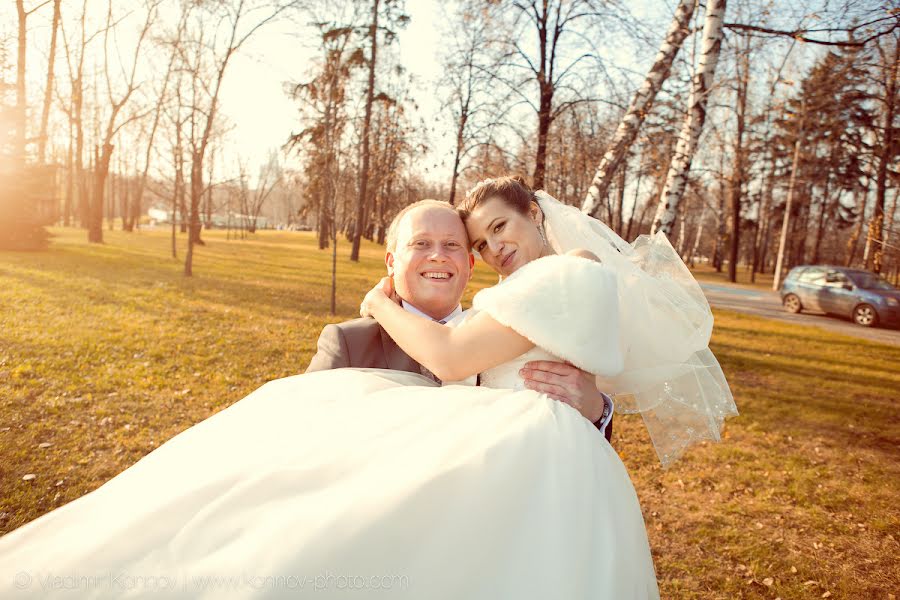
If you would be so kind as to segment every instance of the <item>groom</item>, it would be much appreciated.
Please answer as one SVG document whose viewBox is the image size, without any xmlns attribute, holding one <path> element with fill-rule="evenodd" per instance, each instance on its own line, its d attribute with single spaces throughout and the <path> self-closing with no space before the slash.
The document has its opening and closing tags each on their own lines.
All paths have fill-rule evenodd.
<svg viewBox="0 0 900 600">
<path fill-rule="evenodd" d="M 436 200 L 422 200 L 406 207 L 394 218 L 388 230 L 385 263 L 403 307 L 412 313 L 446 323 L 462 314 L 460 303 L 464 290 L 471 277 L 474 264 L 465 227 L 451 204 Z M 434 376 L 401 350 L 374 319 L 362 318 L 325 326 L 318 340 L 317 351 L 305 372 L 311 372 L 344 367 L 394 369 Z M 575 408 L 603 432 L 607 440 L 611 439 L 612 401 L 596 389 L 594 376 L 566 363 L 547 361 L 532 361 L 521 372 L 527 388 L 542 392 Z"/>
</svg>

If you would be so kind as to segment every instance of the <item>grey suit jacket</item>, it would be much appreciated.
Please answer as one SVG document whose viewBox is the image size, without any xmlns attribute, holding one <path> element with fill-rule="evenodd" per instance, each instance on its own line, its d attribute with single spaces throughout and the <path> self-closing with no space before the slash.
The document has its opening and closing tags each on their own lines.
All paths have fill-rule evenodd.
<svg viewBox="0 0 900 600">
<path fill-rule="evenodd" d="M 420 373 L 420 365 L 403 351 L 373 318 L 360 318 L 340 323 L 327 325 L 321 333 L 317 343 L 317 351 L 306 370 L 312 372 L 345 367 L 390 369 Z"/>
<path fill-rule="evenodd" d="M 405 353 L 373 318 L 359 318 L 350 321 L 327 325 L 321 333 L 317 343 L 317 352 L 311 360 L 306 373 L 348 367 L 359 368 L 376 368 L 389 369 L 420 373 L 420 364 Z M 611 441 L 612 425 L 612 416 L 603 430 L 604 417 L 594 424 L 602 430 L 607 440 Z M 607 408 L 612 408 L 612 401 L 605 397 Z"/>
</svg>

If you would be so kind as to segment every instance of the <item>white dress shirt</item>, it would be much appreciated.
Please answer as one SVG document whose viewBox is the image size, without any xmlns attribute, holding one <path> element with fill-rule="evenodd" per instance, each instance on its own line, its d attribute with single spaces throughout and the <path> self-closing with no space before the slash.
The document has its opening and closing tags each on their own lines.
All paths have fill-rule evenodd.
<svg viewBox="0 0 900 600">
<path fill-rule="evenodd" d="M 447 322 L 463 313 L 463 311 L 459 303 L 452 312 L 441 319 L 435 319 L 429 315 L 428 315 L 410 303 L 401 299 L 401 306 L 407 311 L 418 316 L 436 321 L 442 321 Z"/>
</svg>

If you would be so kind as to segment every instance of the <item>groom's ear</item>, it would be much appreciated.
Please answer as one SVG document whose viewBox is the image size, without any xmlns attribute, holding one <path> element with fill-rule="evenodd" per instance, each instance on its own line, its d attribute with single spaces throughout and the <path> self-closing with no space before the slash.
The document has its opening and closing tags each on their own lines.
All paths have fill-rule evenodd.
<svg viewBox="0 0 900 600">
<path fill-rule="evenodd" d="M 385 256 L 385 262 L 387 269 L 388 275 L 393 278 L 394 274 L 394 256 L 392 252 L 387 252 Z"/>
</svg>

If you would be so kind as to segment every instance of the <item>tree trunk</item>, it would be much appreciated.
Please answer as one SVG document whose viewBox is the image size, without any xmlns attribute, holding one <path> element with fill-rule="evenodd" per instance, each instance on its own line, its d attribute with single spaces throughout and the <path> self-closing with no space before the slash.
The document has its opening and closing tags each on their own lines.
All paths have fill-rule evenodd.
<svg viewBox="0 0 900 600">
<path fill-rule="evenodd" d="M 736 273 L 740 247 L 742 193 L 745 175 L 744 170 L 744 137 L 746 126 L 746 116 L 749 81 L 749 37 L 743 36 L 744 46 L 743 51 L 738 61 L 737 104 L 736 132 L 733 169 L 733 178 L 730 197 L 731 219 L 732 226 L 730 243 L 729 262 L 729 282 L 736 282 Z"/>
<path fill-rule="evenodd" d="M 52 102 L 52 93 L 54 88 L 55 62 L 57 39 L 60 17 L 60 10 L 61 0 L 54 0 L 53 14 L 51 30 L 51 38 L 48 61 L 48 67 L 41 119 L 38 152 L 38 160 L 41 165 L 45 162 L 46 149 L 48 136 L 48 124 L 50 107 Z"/>
<path fill-rule="evenodd" d="M 689 24 L 694 11 L 696 0 L 681 0 L 675 11 L 673 20 L 646 79 L 635 95 L 625 115 L 619 124 L 612 141 L 598 167 L 582 205 L 582 211 L 597 218 L 602 203 L 618 169 L 635 140 L 645 118 L 652 108 L 657 93 L 670 74 L 672 64 L 680 48 L 690 29 Z"/>
<path fill-rule="evenodd" d="M 757 272 L 765 271 L 765 251 L 768 240 L 768 235 L 770 224 L 769 214 L 772 198 L 772 179 L 774 174 L 775 164 L 775 154 L 770 150 L 769 154 L 770 160 L 769 171 L 765 174 L 757 218 L 757 227 L 753 247 L 753 251 L 751 275 L 751 283 L 755 282 L 755 276 Z"/>
<path fill-rule="evenodd" d="M 171 249 L 173 258 L 177 258 L 177 254 L 176 233 L 179 210 L 182 217 L 182 227 L 184 224 L 184 187 L 182 135 L 181 123 L 177 121 L 175 130 L 174 167 L 175 171 L 174 190 L 173 189 L 171 220 L 172 224 L 171 233 Z"/>
<path fill-rule="evenodd" d="M 819 262 L 821 243 L 824 233 L 825 216 L 828 210 L 829 201 L 831 173 L 830 172 L 825 175 L 825 183 L 819 210 L 817 216 L 816 231 L 815 240 L 813 246 L 811 264 L 818 264 Z"/>
<path fill-rule="evenodd" d="M 467 111 L 469 106 L 466 104 L 462 109 L 457 132 L 457 136 L 450 190 L 449 201 L 451 205 L 455 205 L 456 190 L 459 174 L 459 169 L 465 144 L 464 135 L 468 117 Z"/>
<path fill-rule="evenodd" d="M 201 226 L 200 217 L 200 204 L 203 192 L 202 157 L 198 157 L 196 153 L 192 151 L 190 189 L 190 204 L 188 238 L 188 248 L 186 254 L 183 274 L 188 277 L 192 276 L 192 263 L 194 246 L 203 242 L 200 239 L 200 230 Z"/>
<path fill-rule="evenodd" d="M 630 239 L 632 229 L 635 218 L 635 212 L 638 207 L 639 194 L 644 172 L 642 165 L 642 159 L 638 161 L 638 167 L 637 178 L 635 184 L 635 188 L 632 203 L 631 212 L 623 238 L 627 241 Z"/>
<path fill-rule="evenodd" d="M 619 171 L 619 178 L 617 184 L 617 197 L 616 212 L 614 222 L 611 224 L 617 234 L 621 236 L 623 228 L 623 214 L 626 180 L 628 168 L 627 160 L 622 166 L 622 167 Z"/>
<path fill-rule="evenodd" d="M 21 167 L 25 165 L 26 149 L 26 126 L 27 122 L 26 95 L 26 66 L 27 30 L 26 25 L 28 13 L 24 10 L 24 0 L 16 0 L 16 5 L 18 16 L 18 35 L 17 58 L 16 87 L 16 103 L 15 118 L 14 159 L 15 163 Z"/>
<path fill-rule="evenodd" d="M 806 117 L 806 107 L 804 102 L 801 106 L 800 124 L 795 142 L 790 179 L 789 180 L 788 191 L 784 213 L 781 233 L 780 237 L 773 282 L 773 290 L 777 291 L 780 287 L 786 246 L 795 189 L 801 146 L 801 142 L 804 134 L 804 125 Z"/>
<path fill-rule="evenodd" d="M 368 74 L 367 92 L 362 137 L 362 162 L 353 237 L 353 243 L 351 253 L 351 261 L 359 262 L 360 245 L 364 227 L 365 211 L 367 204 L 367 192 L 370 156 L 369 141 L 375 83 L 375 73 L 377 54 L 378 20 L 380 0 L 373 0 L 372 23 L 370 28 L 371 44 L 371 53 Z"/>
<path fill-rule="evenodd" d="M 549 134 L 552 118 L 553 87 L 551 82 L 544 80 L 543 68 L 539 75 L 540 95 L 540 103 L 538 117 L 538 138 L 532 188 L 537 189 L 543 189 L 546 169 L 546 158 Z"/>
<path fill-rule="evenodd" d="M 70 121 L 69 132 L 69 143 L 67 149 L 67 154 L 66 163 L 67 167 L 66 180 L 63 221 L 64 226 L 70 227 L 73 209 L 74 179 L 75 176 L 74 171 L 73 148 L 74 143 L 72 127 Z"/>
<path fill-rule="evenodd" d="M 102 151 L 99 147 L 95 147 L 95 166 L 93 175 L 94 179 L 93 191 L 91 196 L 88 229 L 88 241 L 92 243 L 103 243 L 103 212 L 105 196 L 105 188 L 110 159 L 113 151 L 113 144 L 106 142 L 103 146 Z"/>
<path fill-rule="evenodd" d="M 872 247 L 872 251 L 867 258 L 865 267 L 877 273 L 881 273 L 884 249 L 883 236 L 888 164 L 891 160 L 896 149 L 893 147 L 894 119 L 897 91 L 897 77 L 900 60 L 900 43 L 895 42 L 893 59 L 890 63 L 885 65 L 886 75 L 884 104 L 883 137 L 879 155 L 876 179 L 876 197 L 873 215 L 870 222 L 868 239 Z"/>
<path fill-rule="evenodd" d="M 689 267 L 693 267 L 695 258 L 698 252 L 703 233 L 707 210 L 707 205 L 704 198 L 700 198 L 703 202 L 700 217 L 694 240 L 686 261 Z"/>
<path fill-rule="evenodd" d="M 666 235 L 670 234 L 677 212 L 678 205 L 682 199 L 695 150 L 704 126 L 706 115 L 706 107 L 713 82 L 723 37 L 723 21 L 726 9 L 726 0 L 708 0 L 703 31 L 702 48 L 698 70 L 694 76 L 687 115 L 677 143 L 673 159 L 666 179 L 666 183 L 654 220 L 652 232 L 661 231 Z"/>
<path fill-rule="evenodd" d="M 725 184 L 723 179 L 720 184 L 718 205 L 716 213 L 716 236 L 713 254 L 713 266 L 718 273 L 722 272 L 724 247 L 726 240 L 727 233 L 725 209 L 726 205 L 726 191 Z"/>
</svg>

